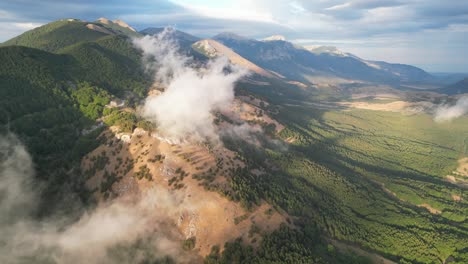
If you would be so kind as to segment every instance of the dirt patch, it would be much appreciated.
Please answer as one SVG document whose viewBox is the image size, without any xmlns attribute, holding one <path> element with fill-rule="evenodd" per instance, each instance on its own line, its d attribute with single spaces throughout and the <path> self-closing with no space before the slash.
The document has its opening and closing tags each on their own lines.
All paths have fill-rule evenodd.
<svg viewBox="0 0 468 264">
<path fill-rule="evenodd" d="M 281 124 L 271 117 L 269 115 L 265 110 L 256 105 L 257 103 L 260 105 L 261 100 L 255 99 L 253 100 L 243 98 L 244 100 L 239 99 L 235 99 L 231 107 L 228 111 L 223 111 L 223 114 L 232 120 L 239 123 L 248 122 L 255 122 L 261 124 L 273 124 L 275 127 L 275 131 L 279 132 L 284 129 L 284 125 Z"/>
<path fill-rule="evenodd" d="M 458 167 L 449 175 L 447 175 L 445 179 L 449 182 L 463 188 L 468 188 L 468 157 L 465 157 L 458 160 Z"/>
<path fill-rule="evenodd" d="M 113 35 L 114 33 L 103 27 L 93 24 L 88 24 L 85 26 L 89 29 L 93 30 L 106 34 Z"/>
<path fill-rule="evenodd" d="M 441 214 L 441 211 L 437 209 L 432 207 L 428 204 L 425 203 L 423 204 L 418 205 L 418 207 L 422 207 L 427 209 L 430 213 L 435 214 Z"/>
<path fill-rule="evenodd" d="M 464 177 L 468 177 L 468 157 L 466 157 L 458 160 L 458 166 L 456 170 L 452 173 L 458 176 Z"/>
<path fill-rule="evenodd" d="M 337 104 L 344 106 L 354 108 L 370 110 L 379 111 L 400 112 L 406 114 L 415 114 L 427 111 L 429 109 L 433 108 L 433 104 L 429 102 L 415 102 L 397 101 L 386 103 L 373 103 L 360 101 L 358 102 L 340 102 Z"/>
<path fill-rule="evenodd" d="M 451 195 L 451 196 L 454 201 L 458 201 L 457 202 L 462 200 L 462 197 L 460 195 L 452 194 Z"/>
</svg>

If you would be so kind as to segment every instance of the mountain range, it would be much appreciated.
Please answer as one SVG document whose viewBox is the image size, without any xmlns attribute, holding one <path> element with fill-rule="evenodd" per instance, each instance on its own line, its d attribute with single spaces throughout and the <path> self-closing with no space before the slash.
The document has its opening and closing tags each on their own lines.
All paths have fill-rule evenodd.
<svg viewBox="0 0 468 264">
<path fill-rule="evenodd" d="M 269 76 L 274 75 L 279 78 L 311 84 L 319 83 L 325 80 L 333 80 L 338 83 L 361 82 L 388 84 L 401 89 L 410 87 L 427 88 L 442 87 L 449 84 L 419 68 L 408 65 L 366 60 L 352 54 L 340 51 L 334 47 L 321 46 L 309 47 L 303 47 L 287 41 L 281 36 L 275 36 L 261 40 L 250 39 L 231 33 L 222 33 L 213 37 L 210 41 L 218 47 L 222 44 L 230 50 L 230 56 L 235 53 L 237 58 L 242 57 L 243 61 L 261 68 L 263 73 L 269 71 Z M 85 41 L 94 41 L 104 36 L 123 36 L 130 37 L 159 34 L 164 28 L 148 28 L 138 32 L 123 21 L 111 21 L 102 17 L 94 22 L 88 22 L 72 19 L 57 21 L 29 31 L 2 44 L 3 46 L 14 45 L 31 47 L 53 52 L 58 52 L 65 47 Z M 180 47 L 193 54 L 192 45 L 202 39 L 176 29 L 173 35 Z M 224 47 L 222 51 L 228 51 Z"/>
</svg>

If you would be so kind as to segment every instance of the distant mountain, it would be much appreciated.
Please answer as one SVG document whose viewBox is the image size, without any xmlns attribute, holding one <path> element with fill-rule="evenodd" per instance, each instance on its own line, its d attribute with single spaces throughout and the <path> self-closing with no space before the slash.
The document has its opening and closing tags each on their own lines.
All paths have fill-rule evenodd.
<svg viewBox="0 0 468 264">
<path fill-rule="evenodd" d="M 382 70 L 399 77 L 401 81 L 406 82 L 418 82 L 431 81 L 435 81 L 434 76 L 419 68 L 414 66 L 402 64 L 389 63 L 381 61 L 367 61 L 367 62 L 378 66 Z"/>
<path fill-rule="evenodd" d="M 275 37 L 262 41 L 247 38 L 230 33 L 222 33 L 212 38 L 227 46 L 243 57 L 263 68 L 280 74 L 290 79 L 306 82 L 313 82 L 315 77 L 336 77 L 344 79 L 385 83 L 398 84 L 402 82 L 417 82 L 426 81 L 431 79 L 431 75 L 420 69 L 412 66 L 406 65 L 367 61 L 351 54 L 342 52 L 333 47 L 302 47 L 286 41 L 282 38 Z"/>
<path fill-rule="evenodd" d="M 442 93 L 449 94 L 447 95 L 463 94 L 468 93 L 468 78 L 464 78 L 464 79 L 451 85 L 445 87 L 441 89 L 438 89 L 437 92 Z"/>
<path fill-rule="evenodd" d="M 68 46 L 85 41 L 94 41 L 105 36 L 112 35 L 139 36 L 140 34 L 118 24 L 113 22 L 103 23 L 104 20 L 96 22 L 89 22 L 76 19 L 64 19 L 49 23 L 40 27 L 33 29 L 3 43 L 0 46 L 6 46 L 15 45 L 36 48 L 51 52 L 55 52 Z M 124 22 L 118 22 L 122 24 Z"/>
<path fill-rule="evenodd" d="M 174 30 L 173 36 L 181 47 L 185 48 L 189 47 L 194 43 L 200 40 L 200 38 L 178 30 Z M 158 27 L 150 27 L 140 31 L 141 34 L 146 35 L 156 35 L 160 33 L 164 30 L 164 28 Z"/>
<path fill-rule="evenodd" d="M 221 56 L 225 56 L 234 64 L 240 65 L 248 69 L 253 72 L 266 77 L 273 77 L 274 75 L 262 68 L 249 61 L 233 51 L 233 50 L 214 40 L 210 39 L 204 39 L 206 40 L 201 40 L 193 44 L 192 48 L 204 55 L 210 58 Z"/>
<path fill-rule="evenodd" d="M 445 86 L 453 84 L 464 79 L 464 78 L 468 78 L 468 73 L 451 73 L 431 72 L 431 75 L 435 76 L 439 82 Z"/>
</svg>

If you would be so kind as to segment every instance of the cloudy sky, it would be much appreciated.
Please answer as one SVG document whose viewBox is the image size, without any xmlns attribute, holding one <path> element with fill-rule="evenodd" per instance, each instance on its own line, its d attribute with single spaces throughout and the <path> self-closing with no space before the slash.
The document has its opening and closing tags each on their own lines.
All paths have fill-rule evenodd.
<svg viewBox="0 0 468 264">
<path fill-rule="evenodd" d="M 289 41 L 304 45 L 332 45 L 367 59 L 412 64 L 432 72 L 468 72 L 468 4 L 468 0 L 316 0 L 239 0 L 235 1 L 221 0 L 122 0 L 106 1 L 84 0 L 67 1 L 63 0 L 9 0 L 0 2 L 0 41 L 6 40 L 25 31 L 53 20 L 72 17 L 91 21 L 101 17 L 112 19 L 122 19 L 139 30 L 152 26 L 159 27 L 169 25 L 201 37 L 209 37 L 221 32 L 227 31 L 255 38 L 261 38 L 276 34 L 284 35 Z"/>
</svg>

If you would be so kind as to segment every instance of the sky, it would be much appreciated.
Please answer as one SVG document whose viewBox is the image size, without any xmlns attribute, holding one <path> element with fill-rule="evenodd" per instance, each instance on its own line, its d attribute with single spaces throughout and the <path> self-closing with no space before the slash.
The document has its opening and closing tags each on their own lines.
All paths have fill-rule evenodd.
<svg viewBox="0 0 468 264">
<path fill-rule="evenodd" d="M 0 41 L 4 41 L 34 27 L 62 18 L 76 18 L 93 21 L 100 17 L 123 20 L 138 30 L 150 27 L 172 26 L 178 29 L 200 37 L 210 37 L 222 32 L 230 32 L 249 37 L 259 39 L 273 35 L 283 35 L 289 41 L 302 45 L 329 45 L 354 54 L 365 59 L 409 64 L 417 66 L 431 72 L 468 72 L 468 13 L 468 0 L 315 0 L 239 0 L 235 1 L 221 0 L 117 0 L 110 1 L 78 0 L 73 1 L 59 0 L 8 0 L 0 2 Z"/>
</svg>

